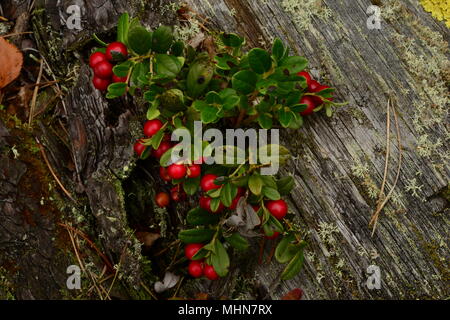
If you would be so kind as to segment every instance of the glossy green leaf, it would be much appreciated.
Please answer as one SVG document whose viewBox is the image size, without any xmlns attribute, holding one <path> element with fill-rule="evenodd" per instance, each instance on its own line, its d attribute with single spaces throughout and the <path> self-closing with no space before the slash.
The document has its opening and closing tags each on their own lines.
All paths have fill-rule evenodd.
<svg viewBox="0 0 450 320">
<path fill-rule="evenodd" d="M 240 251 L 244 251 L 248 249 L 249 248 L 249 244 L 248 241 L 237 232 L 234 233 L 227 237 L 224 237 L 225 241 L 229 243 L 232 247 Z"/>
<path fill-rule="evenodd" d="M 249 177 L 248 186 L 251 192 L 256 195 L 260 195 L 262 190 L 263 185 L 263 181 L 259 175 L 255 175 L 255 174 Z"/>
<path fill-rule="evenodd" d="M 272 60 L 268 52 L 260 48 L 255 48 L 251 50 L 250 50 L 248 54 L 249 63 L 251 68 L 254 72 L 258 74 L 262 74 L 270 70 L 272 66 Z"/>
<path fill-rule="evenodd" d="M 140 55 L 144 55 L 148 53 L 151 49 L 152 43 L 152 33 L 148 31 L 148 30 L 141 26 L 137 26 L 129 31 L 128 36 L 128 43 L 130 48 L 136 53 Z"/>
<path fill-rule="evenodd" d="M 213 237 L 215 233 L 215 230 L 209 229 L 190 229 L 188 230 L 184 230 L 179 232 L 178 237 L 183 243 L 200 243 L 210 241 Z"/>
<path fill-rule="evenodd" d="M 160 26 L 160 27 L 156 29 L 153 33 L 151 47 L 154 52 L 163 54 L 167 52 L 169 50 L 173 43 L 173 34 L 171 28 L 167 26 Z"/>
<path fill-rule="evenodd" d="M 242 70 L 233 75 L 232 80 L 232 86 L 235 90 L 244 94 L 248 94 L 252 93 L 255 89 L 255 86 L 258 78 L 257 77 L 256 73 L 253 72 L 248 70 Z"/>
</svg>

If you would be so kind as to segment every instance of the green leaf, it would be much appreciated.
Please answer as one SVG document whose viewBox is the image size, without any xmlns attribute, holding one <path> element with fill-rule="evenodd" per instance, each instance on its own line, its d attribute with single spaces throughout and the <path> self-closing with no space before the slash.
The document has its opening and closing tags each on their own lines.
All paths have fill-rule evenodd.
<svg viewBox="0 0 450 320">
<path fill-rule="evenodd" d="M 202 109 L 201 114 L 201 118 L 202 122 L 206 124 L 211 123 L 217 120 L 218 119 L 217 112 L 218 114 L 218 109 L 213 106 L 209 105 L 206 106 L 206 107 Z"/>
<path fill-rule="evenodd" d="M 197 207 L 198 208 L 191 209 L 187 214 L 186 220 L 188 224 L 195 226 L 204 225 L 216 224 L 219 221 L 220 217 L 219 215 L 215 215 L 201 208 Z"/>
<path fill-rule="evenodd" d="M 127 13 L 123 13 L 119 19 L 118 21 L 117 34 L 117 41 L 121 42 L 127 45 L 128 43 L 129 20 L 129 14 Z"/>
<path fill-rule="evenodd" d="M 235 34 L 231 33 L 222 33 L 220 36 L 220 38 L 225 46 L 237 48 L 241 46 L 244 42 L 244 39 Z"/>
<path fill-rule="evenodd" d="M 126 92 L 127 85 L 128 84 L 119 82 L 120 83 L 114 83 L 109 85 L 108 88 L 108 92 L 106 96 L 109 99 L 111 99 L 119 97 L 125 94 Z"/>
<path fill-rule="evenodd" d="M 148 30 L 141 26 L 137 26 L 129 31 L 128 36 L 128 43 L 130 48 L 136 53 L 140 55 L 145 55 L 150 51 L 152 43 L 152 33 L 148 31 Z"/>
<path fill-rule="evenodd" d="M 153 32 L 153 35 L 151 47 L 154 52 L 159 53 L 165 53 L 169 50 L 172 45 L 173 41 L 173 34 L 171 28 L 167 26 L 161 26 Z"/>
<path fill-rule="evenodd" d="M 303 265 L 304 258 L 303 254 L 303 250 L 301 250 L 297 252 L 297 253 L 292 259 L 286 267 L 283 272 L 281 276 L 282 281 L 283 280 L 288 280 L 293 278 L 300 272 Z"/>
<path fill-rule="evenodd" d="M 287 176 L 277 181 L 278 191 L 281 195 L 286 195 L 290 194 L 290 193 L 294 187 L 295 183 L 294 179 L 290 176 Z"/>
<path fill-rule="evenodd" d="M 288 250 L 289 245 L 295 240 L 295 234 L 293 233 L 289 233 L 288 235 L 284 236 L 277 246 L 274 255 L 276 260 L 280 263 L 285 263 L 292 259 L 295 254 L 296 254 L 298 250 L 296 251 L 292 250 Z"/>
<path fill-rule="evenodd" d="M 160 145 L 162 140 L 164 137 L 164 130 L 159 130 L 156 134 L 152 136 L 151 141 L 152 139 L 152 146 L 154 150 L 158 149 Z"/>
<path fill-rule="evenodd" d="M 181 70 L 181 69 L 183 65 L 181 61 L 177 57 L 165 54 L 157 54 L 155 58 L 156 64 L 156 73 L 161 76 L 163 77 L 170 78 L 175 78 Z"/>
<path fill-rule="evenodd" d="M 248 183 L 248 186 L 251 192 L 256 195 L 260 195 L 262 190 L 263 185 L 263 181 L 259 175 L 252 174 L 254 175 L 250 176 Z"/>
<path fill-rule="evenodd" d="M 282 66 L 283 70 L 287 70 L 291 74 L 296 74 L 301 71 L 305 69 L 308 63 L 307 59 L 303 57 L 297 56 L 290 56 L 280 61 L 280 66 Z"/>
<path fill-rule="evenodd" d="M 134 67 L 131 76 L 131 83 L 136 86 L 141 87 L 149 83 L 147 79 L 143 79 L 149 72 L 149 61 L 145 61 L 137 64 Z M 141 80 L 146 80 L 144 81 Z"/>
<path fill-rule="evenodd" d="M 183 243 L 200 243 L 210 241 L 213 237 L 216 231 L 211 229 L 187 229 L 189 230 L 184 230 L 179 232 L 178 237 Z"/>
<path fill-rule="evenodd" d="M 278 62 L 283 58 L 285 51 L 285 49 L 282 41 L 278 38 L 277 37 L 274 41 L 272 48 L 272 54 L 277 62 Z"/>
<path fill-rule="evenodd" d="M 200 177 L 196 177 L 198 178 L 192 178 L 186 179 L 184 183 L 183 184 L 183 188 L 187 195 L 194 195 L 198 191 L 200 183 Z"/>
<path fill-rule="evenodd" d="M 171 159 L 172 153 L 172 152 L 174 148 L 172 148 L 168 150 L 161 156 L 160 161 L 160 165 L 163 167 L 167 167 Z"/>
<path fill-rule="evenodd" d="M 272 60 L 268 52 L 260 48 L 254 48 L 248 53 L 248 57 L 250 66 L 253 71 L 259 74 L 262 74 L 270 70 L 272 66 Z"/>
<path fill-rule="evenodd" d="M 263 181 L 263 183 L 264 185 L 272 188 L 277 189 L 277 185 L 275 180 L 273 176 L 263 175 L 260 176 Z"/>
<path fill-rule="evenodd" d="M 228 54 L 224 53 L 221 53 L 214 57 L 214 58 L 216 62 L 216 66 L 218 69 L 225 70 L 230 70 L 238 65 L 238 61 L 232 56 Z"/>
<path fill-rule="evenodd" d="M 176 56 L 178 57 L 183 56 L 184 52 L 184 47 L 185 49 L 184 42 L 180 40 L 181 41 L 178 41 L 174 42 L 171 49 L 171 53 Z"/>
<path fill-rule="evenodd" d="M 292 112 L 298 113 L 302 112 L 307 109 L 307 105 L 305 104 L 297 104 L 290 107 L 290 108 Z"/>
<path fill-rule="evenodd" d="M 227 275 L 230 262 L 228 254 L 225 248 L 221 242 L 216 240 L 215 245 L 215 251 L 211 256 L 211 261 L 215 271 L 221 277 L 223 277 Z"/>
<path fill-rule="evenodd" d="M 253 72 L 248 70 L 243 70 L 233 75 L 232 80 L 232 86 L 235 90 L 240 92 L 244 94 L 248 94 L 252 93 L 255 89 L 256 83 L 258 79 L 256 73 Z"/>
<path fill-rule="evenodd" d="M 278 119 L 281 125 L 285 128 L 289 127 L 290 123 L 294 120 L 294 116 L 291 111 L 287 111 L 283 109 L 278 110 Z"/>
<path fill-rule="evenodd" d="M 229 243 L 232 247 L 240 251 L 244 251 L 248 249 L 249 245 L 248 241 L 237 232 L 234 233 L 227 237 L 226 236 L 224 237 L 225 241 Z"/>
<path fill-rule="evenodd" d="M 269 186 L 265 186 L 262 188 L 262 192 L 264 196 L 271 200 L 279 200 L 281 197 L 280 193 L 274 188 L 268 187 Z"/>
<path fill-rule="evenodd" d="M 267 130 L 272 128 L 273 123 L 271 115 L 267 113 L 263 113 L 259 115 L 258 120 L 259 125 L 264 129 L 268 129 Z"/>
<path fill-rule="evenodd" d="M 148 120 L 152 120 L 158 118 L 160 114 L 160 112 L 158 109 L 159 104 L 156 100 L 154 103 L 153 102 L 149 108 L 148 108 L 146 116 Z"/>
<path fill-rule="evenodd" d="M 216 197 L 218 198 L 212 198 L 210 204 L 211 211 L 214 213 L 217 211 L 220 205 L 220 198 Z"/>
<path fill-rule="evenodd" d="M 238 191 L 236 186 L 230 183 L 226 183 L 221 189 L 221 192 L 220 197 L 221 201 L 226 207 L 230 207 L 234 198 L 236 197 Z"/>
<path fill-rule="evenodd" d="M 126 77 L 128 74 L 131 67 L 131 62 L 129 61 L 125 61 L 125 62 L 118 64 L 113 67 L 113 72 L 116 76 L 121 77 Z"/>
<path fill-rule="evenodd" d="M 220 96 L 217 92 L 211 91 L 207 93 L 205 97 L 205 101 L 209 104 L 213 104 L 220 105 L 222 104 L 222 100 Z"/>
</svg>

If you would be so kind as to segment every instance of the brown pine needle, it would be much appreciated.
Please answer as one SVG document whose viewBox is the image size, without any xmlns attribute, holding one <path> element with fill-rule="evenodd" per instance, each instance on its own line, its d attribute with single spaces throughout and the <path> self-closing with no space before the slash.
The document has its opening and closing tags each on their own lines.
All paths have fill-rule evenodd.
<svg viewBox="0 0 450 320">
<path fill-rule="evenodd" d="M 56 181 L 57 183 L 63 191 L 73 202 L 77 203 L 77 202 L 72 196 L 69 191 L 65 188 L 57 176 L 52 167 L 48 159 L 44 149 L 42 145 L 36 137 L 36 140 L 37 144 L 46 163 L 52 175 Z"/>
<path fill-rule="evenodd" d="M 20 35 L 27 34 L 31 34 L 34 32 L 19 32 L 17 33 L 12 33 L 1 36 L 4 38 Z M 1 16 L 0 18 L 1 20 Z"/>
<path fill-rule="evenodd" d="M 396 131 L 397 141 L 399 153 L 398 156 L 398 163 L 396 175 L 394 182 L 389 192 L 382 202 L 381 200 L 383 195 L 385 184 L 387 179 L 388 163 L 390 151 L 390 147 L 389 138 L 390 136 L 388 128 L 387 139 L 388 140 L 387 145 L 386 158 L 385 171 L 381 189 L 380 192 L 376 210 L 373 214 L 368 226 L 373 225 L 372 233 L 371 236 L 373 236 L 376 229 L 380 213 L 384 207 L 391 197 L 394 190 L 398 182 L 400 174 L 402 162 L 402 153 L 401 136 L 398 122 L 398 118 L 397 113 L 393 105 L 392 107 L 394 116 Z M 388 109 L 387 116 L 388 114 L 387 123 L 387 127 L 390 128 L 390 99 L 388 102 Z"/>
</svg>

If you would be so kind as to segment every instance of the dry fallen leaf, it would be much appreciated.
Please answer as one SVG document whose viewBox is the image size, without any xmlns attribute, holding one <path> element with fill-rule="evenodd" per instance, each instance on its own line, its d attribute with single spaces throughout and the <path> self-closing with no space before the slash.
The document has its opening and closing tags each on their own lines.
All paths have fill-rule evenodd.
<svg viewBox="0 0 450 320">
<path fill-rule="evenodd" d="M 151 247 L 154 243 L 154 242 L 160 238 L 160 234 L 147 232 L 136 232 L 135 234 L 137 239 L 145 246 L 147 247 Z"/>
<path fill-rule="evenodd" d="M 4 38 L 0 37 L 0 89 L 5 87 L 19 76 L 22 67 L 23 61 L 23 56 L 17 47 L 10 43 L 5 40 Z"/>
</svg>

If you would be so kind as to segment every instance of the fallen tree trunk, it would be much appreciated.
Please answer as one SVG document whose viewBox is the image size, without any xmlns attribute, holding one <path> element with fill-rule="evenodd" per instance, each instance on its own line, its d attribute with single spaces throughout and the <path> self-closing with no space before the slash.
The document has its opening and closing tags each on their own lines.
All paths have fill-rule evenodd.
<svg viewBox="0 0 450 320">
<path fill-rule="evenodd" d="M 309 232 L 304 270 L 293 280 L 281 283 L 278 278 L 282 267 L 273 262 L 260 265 L 241 256 L 228 278 L 210 286 L 205 283 L 190 283 L 183 288 L 186 294 L 199 290 L 210 293 L 215 297 L 279 298 L 292 288 L 301 287 L 307 299 L 418 298 L 442 298 L 448 296 L 448 243 L 447 232 L 449 156 L 447 119 L 449 70 L 448 59 L 448 29 L 435 21 L 418 6 L 417 1 L 381 1 L 382 30 L 368 30 L 366 9 L 372 2 L 363 0 L 343 4 L 331 1 L 320 1 L 310 5 L 285 1 L 224 0 L 213 4 L 205 0 L 190 0 L 189 5 L 209 20 L 208 28 L 239 33 L 247 38 L 249 46 L 269 46 L 272 38 L 279 37 L 309 60 L 313 75 L 336 88 L 336 99 L 349 101 L 349 105 L 342 108 L 330 119 L 318 114 L 299 131 L 283 135 L 283 143 L 292 151 L 294 158 L 285 172 L 295 177 L 296 187 L 289 201 L 296 223 Z M 143 269 L 140 248 L 132 232 L 135 219 L 154 222 L 160 214 L 147 206 L 132 210 L 137 216 L 130 215 L 127 194 L 131 194 L 132 183 L 127 177 L 145 180 L 146 188 L 159 190 L 153 170 L 135 169 L 131 144 L 139 134 L 136 129 L 142 121 L 145 106 L 131 99 L 109 102 L 93 90 L 86 63 L 74 60 L 73 53 L 79 54 L 94 32 L 108 34 L 121 12 L 128 11 L 150 26 L 174 22 L 175 12 L 168 10 L 161 16 L 161 9 L 170 2 L 156 1 L 142 7 L 140 1 L 96 1 L 81 1 L 83 31 L 65 29 L 60 17 L 68 17 L 64 10 L 72 2 L 64 0 L 59 8 L 44 0 L 39 4 L 44 11 L 35 12 L 33 24 L 40 51 L 60 75 L 79 65 L 77 81 L 59 108 L 59 116 L 66 120 L 68 149 L 59 148 L 51 132 L 42 127 L 37 132 L 50 154 L 50 161 L 82 204 L 89 206 L 85 213 L 90 230 L 99 238 L 102 249 L 113 264 L 120 264 L 128 289 L 117 295 L 135 297 L 134 289 L 142 290 Z M 396 143 L 394 125 L 391 134 L 391 158 L 387 179 L 388 191 L 395 178 L 399 151 L 403 149 L 403 160 L 398 183 L 391 200 L 383 211 L 374 234 L 368 225 L 375 208 L 383 178 L 386 150 L 386 108 L 390 99 L 398 112 L 402 149 Z M 65 262 L 55 263 L 53 253 L 42 262 L 57 273 L 57 283 L 44 294 L 36 288 L 38 282 L 30 284 L 30 293 L 16 293 L 21 298 L 57 297 L 50 293 L 64 286 Z M 380 267 L 381 285 L 380 289 L 369 289 L 366 284 L 372 266 Z M 168 232 L 176 233 L 178 218 L 187 207 L 173 212 L 167 222 Z M 10 167 L 17 179 L 10 182 L 14 186 L 23 174 L 24 166 L 18 163 Z M 67 159 L 67 153 L 72 158 L 74 170 L 67 170 L 60 159 Z M 258 255 L 258 245 L 254 243 L 248 257 Z M 20 237 L 26 232 L 3 226 Z M 149 203 L 150 192 L 138 196 Z M 37 231 L 48 242 L 52 235 Z M 2 242 L 12 245 L 14 240 L 2 237 Z M 8 215 L 8 207 L 3 207 L 1 211 Z M 265 256 L 272 251 L 268 243 Z M 29 277 L 22 271 L 19 278 Z"/>
</svg>

